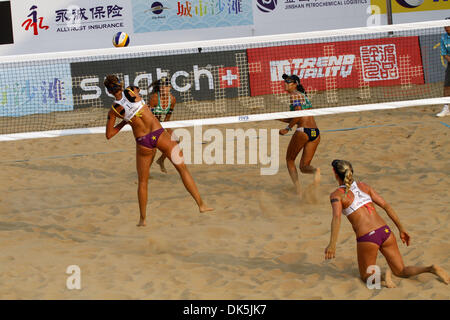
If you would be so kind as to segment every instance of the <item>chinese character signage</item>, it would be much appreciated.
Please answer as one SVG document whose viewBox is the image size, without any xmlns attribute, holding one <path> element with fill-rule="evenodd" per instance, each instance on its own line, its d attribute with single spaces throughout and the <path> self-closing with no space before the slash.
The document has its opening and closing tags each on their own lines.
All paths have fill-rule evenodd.
<svg viewBox="0 0 450 320">
<path fill-rule="evenodd" d="M 244 26 L 253 25 L 252 3 L 248 0 L 194 0 L 164 1 L 132 0 L 133 10 L 133 17 L 134 33 L 141 33 L 174 30 L 204 29 L 211 28 L 223 27 Z"/>
</svg>

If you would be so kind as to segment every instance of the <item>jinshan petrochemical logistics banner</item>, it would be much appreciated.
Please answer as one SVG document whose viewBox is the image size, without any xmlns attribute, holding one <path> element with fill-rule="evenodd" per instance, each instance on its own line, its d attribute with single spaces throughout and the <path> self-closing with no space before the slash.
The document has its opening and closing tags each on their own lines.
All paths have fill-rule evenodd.
<svg viewBox="0 0 450 320">
<path fill-rule="evenodd" d="M 357 88 L 365 84 L 372 86 L 386 86 L 410 83 L 415 84 L 423 84 L 424 80 L 418 36 L 397 38 L 362 40 L 326 43 L 261 48 L 248 50 L 248 55 L 251 89 L 251 95 L 275 94 L 284 92 L 282 78 L 282 73 L 297 74 L 309 91 L 342 88 Z"/>
<path fill-rule="evenodd" d="M 393 24 L 436 20 L 440 20 L 444 19 L 450 15 L 450 4 L 449 0 L 391 0 L 391 5 L 393 16 Z M 371 0 L 371 5 L 379 7 L 379 14 L 386 15 L 386 0 Z"/>
<path fill-rule="evenodd" d="M 366 27 L 371 12 L 367 13 L 367 9 L 370 5 L 370 0 L 254 0 L 255 35 L 277 34 L 335 29 L 362 27 Z"/>
<path fill-rule="evenodd" d="M 203 53 L 123 59 L 119 60 L 108 60 L 88 62 L 71 63 L 72 84 L 75 103 L 74 108 L 97 106 L 109 107 L 112 100 L 104 88 L 103 81 L 107 74 L 117 74 L 122 77 L 125 86 L 132 85 L 140 86 L 143 97 L 148 98 L 147 88 L 152 81 L 165 77 L 171 79 L 172 91 L 178 102 L 211 100 L 216 101 L 220 99 L 249 96 L 246 51 L 242 51 L 231 51 L 208 53 Z"/>
<path fill-rule="evenodd" d="M 445 77 L 445 73 L 447 65 L 447 61 L 441 56 L 440 51 L 440 39 L 442 34 L 434 34 L 430 35 L 424 35 L 419 37 L 420 41 L 420 45 L 422 58 L 424 69 L 425 82 L 428 83 L 443 82 Z"/>
</svg>

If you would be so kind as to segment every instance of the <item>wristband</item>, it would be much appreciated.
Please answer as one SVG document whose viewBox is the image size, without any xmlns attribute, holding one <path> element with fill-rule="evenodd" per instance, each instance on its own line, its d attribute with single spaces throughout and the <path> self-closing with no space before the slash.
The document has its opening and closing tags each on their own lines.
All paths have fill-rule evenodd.
<svg viewBox="0 0 450 320">
<path fill-rule="evenodd" d="M 292 129 L 291 127 L 287 126 L 285 129 L 289 131 L 293 130 Z"/>
</svg>

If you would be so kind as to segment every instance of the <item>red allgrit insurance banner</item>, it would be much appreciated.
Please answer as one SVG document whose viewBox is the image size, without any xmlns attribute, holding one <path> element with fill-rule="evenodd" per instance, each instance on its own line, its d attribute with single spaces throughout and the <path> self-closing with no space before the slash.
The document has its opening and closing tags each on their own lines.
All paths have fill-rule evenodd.
<svg viewBox="0 0 450 320">
<path fill-rule="evenodd" d="M 312 44 L 283 46 L 252 49 L 247 49 L 250 77 L 251 96 L 284 92 L 282 77 L 283 73 L 298 75 L 302 83 L 307 90 L 327 90 L 341 88 L 355 88 L 364 87 L 417 84 L 423 84 L 424 80 L 419 41 L 419 37 L 401 37 Z"/>
</svg>

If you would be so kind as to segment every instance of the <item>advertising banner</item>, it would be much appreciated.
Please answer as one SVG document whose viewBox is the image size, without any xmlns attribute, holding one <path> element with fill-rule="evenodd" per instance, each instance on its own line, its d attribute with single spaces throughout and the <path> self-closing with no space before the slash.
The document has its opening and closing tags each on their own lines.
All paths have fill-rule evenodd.
<svg viewBox="0 0 450 320">
<path fill-rule="evenodd" d="M 0 117 L 15 117 L 41 113 L 48 113 L 56 111 L 68 111 L 73 110 L 73 98 L 72 94 L 70 68 L 69 64 L 46 64 L 39 66 L 30 66 L 3 68 L 0 69 Z"/>
<path fill-rule="evenodd" d="M 191 0 L 175 1 L 161 0 L 157 1 L 139 0 L 132 0 L 134 33 L 141 33 L 174 30 L 205 29 L 211 28 L 253 25 L 252 5 L 250 0 Z"/>
<path fill-rule="evenodd" d="M 314 31 L 320 30 L 365 27 L 367 26 L 367 21 L 371 13 L 368 9 L 370 5 L 370 0 L 254 0 L 254 5 L 255 35 L 262 35 Z"/>
<path fill-rule="evenodd" d="M 12 16 L 11 18 L 11 5 L 10 1 L 0 1 L 0 28 L 1 32 L 0 37 L 0 45 L 7 44 L 11 44 L 14 42 L 13 39 Z"/>
<path fill-rule="evenodd" d="M 441 20 L 450 16 L 450 5 L 449 0 L 391 0 L 392 16 L 394 24 L 402 23 L 417 22 L 435 20 Z M 386 15 L 386 0 L 370 0 L 372 6 L 377 7 L 376 14 Z"/>
<path fill-rule="evenodd" d="M 434 34 L 430 35 L 424 35 L 419 37 L 425 80 L 426 83 L 443 82 L 445 77 L 445 72 L 447 64 L 446 60 L 441 56 L 440 51 L 440 39 L 442 34 Z"/>
<path fill-rule="evenodd" d="M 211 101 L 218 101 L 228 98 L 248 96 L 248 77 L 246 51 L 228 51 L 222 52 L 190 54 L 121 59 L 117 60 L 71 63 L 72 76 L 74 80 L 72 84 L 75 98 L 75 108 L 80 108 L 94 106 L 103 107 L 110 107 L 112 99 L 107 93 L 103 84 L 104 78 L 109 74 L 116 74 L 121 78 L 125 86 L 134 85 L 141 87 L 140 92 L 144 99 L 148 98 L 148 87 L 155 80 L 165 77 L 169 78 L 172 86 L 172 91 L 178 102 Z"/>
<path fill-rule="evenodd" d="M 71 1 L 13 0 L 11 9 L 12 13 L 15 45 L 0 47 L 0 55 L 25 54 L 48 52 L 53 52 L 112 47 L 112 39 L 115 33 L 119 31 L 132 32 L 132 15 L 129 1 L 119 0 L 81 0 Z"/>
<path fill-rule="evenodd" d="M 284 46 L 252 49 L 248 49 L 248 57 L 250 74 L 251 96 L 278 93 L 283 92 L 282 73 L 298 75 L 304 86 L 312 90 L 321 90 L 330 89 L 327 84 L 331 79 L 335 88 L 356 88 L 366 84 L 372 86 L 384 86 L 404 84 L 408 83 L 419 84 L 424 83 L 421 56 L 418 37 L 404 37 L 398 38 L 361 40 L 326 43 Z"/>
</svg>

